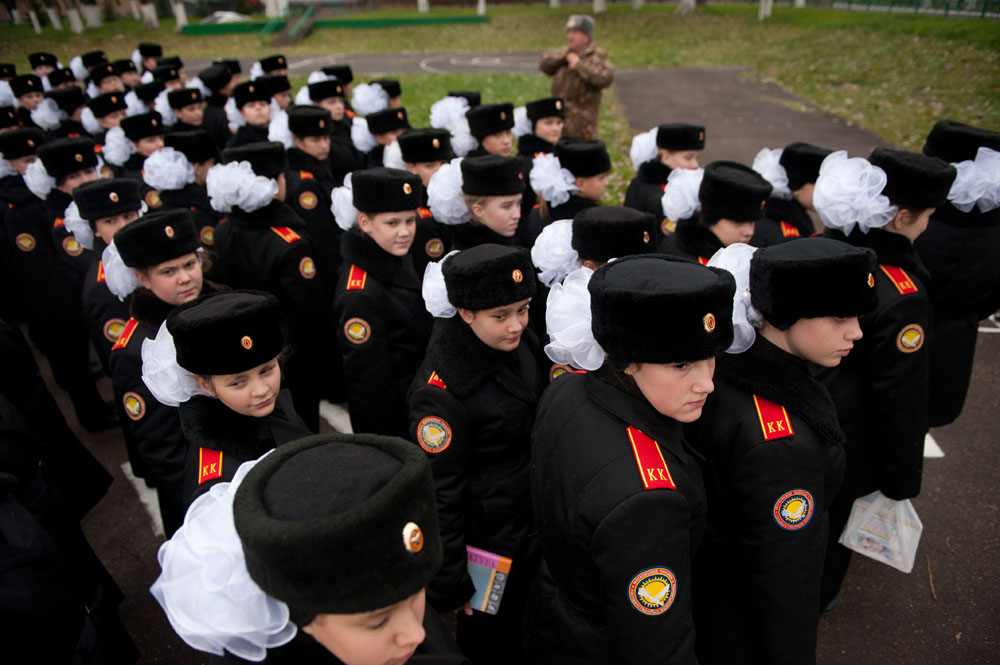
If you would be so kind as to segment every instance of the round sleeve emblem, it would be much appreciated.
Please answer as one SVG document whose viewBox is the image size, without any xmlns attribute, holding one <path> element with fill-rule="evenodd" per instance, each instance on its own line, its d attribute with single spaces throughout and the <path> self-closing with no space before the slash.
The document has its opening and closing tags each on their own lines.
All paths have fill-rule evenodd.
<svg viewBox="0 0 1000 665">
<path fill-rule="evenodd" d="M 315 263 L 311 257 L 304 257 L 299 264 L 299 270 L 301 275 L 306 279 L 311 279 L 315 277 L 316 271 Z"/>
<path fill-rule="evenodd" d="M 440 238 L 432 238 L 425 244 L 425 251 L 428 256 L 433 259 L 440 258 L 444 252 L 444 245 Z"/>
<path fill-rule="evenodd" d="M 661 231 L 665 236 L 673 234 L 675 230 L 676 226 L 676 222 L 670 220 L 665 218 L 661 224 Z"/>
<path fill-rule="evenodd" d="M 67 255 L 75 257 L 83 253 L 83 247 L 74 236 L 67 236 L 62 241 L 62 246 Z"/>
<path fill-rule="evenodd" d="M 199 235 L 201 241 L 203 245 L 209 246 L 214 245 L 214 227 L 210 226 L 205 226 L 200 230 Z"/>
<path fill-rule="evenodd" d="M 125 320 L 118 318 L 112 318 L 105 322 L 103 329 L 103 334 L 108 341 L 113 343 L 118 340 L 126 324 Z"/>
<path fill-rule="evenodd" d="M 630 583 L 628 591 L 629 600 L 635 609 L 644 615 L 655 616 L 662 614 L 668 610 L 676 598 L 676 579 L 672 570 L 668 568 L 657 567 L 644 570 L 633 577 Z"/>
<path fill-rule="evenodd" d="M 789 531 L 794 531 L 804 528 L 811 520 L 813 509 L 813 498 L 810 492 L 803 489 L 795 489 L 785 493 L 774 503 L 773 516 L 776 523 L 780 528 Z"/>
<path fill-rule="evenodd" d="M 106 179 L 110 179 L 114 177 L 114 173 L 111 168 L 106 165 L 100 167 L 100 174 L 102 178 Z"/>
<path fill-rule="evenodd" d="M 36 240 L 33 235 L 26 233 L 19 233 L 15 239 L 15 243 L 20 250 L 26 252 L 32 252 L 36 247 Z"/>
<path fill-rule="evenodd" d="M 143 398 L 135 392 L 128 392 L 123 395 L 123 403 L 126 414 L 132 421 L 137 421 L 143 418 L 145 414 L 145 403 Z"/>
<path fill-rule="evenodd" d="M 418 442 L 422 449 L 427 452 L 433 454 L 441 453 L 449 447 L 452 437 L 452 432 L 449 424 L 444 419 L 437 417 L 429 416 L 422 419 L 417 426 L 417 436 Z"/>
<path fill-rule="evenodd" d="M 408 552 L 416 554 L 422 550 L 424 545 L 424 538 L 421 528 L 415 522 L 409 522 L 404 526 L 403 533 L 403 539 L 404 547 Z"/>
<path fill-rule="evenodd" d="M 307 191 L 301 193 L 298 198 L 298 200 L 300 207 L 306 210 L 311 210 L 315 208 L 318 202 L 316 195 L 312 192 Z"/>
<path fill-rule="evenodd" d="M 913 353 L 919 350 L 923 345 L 925 337 L 923 328 L 917 323 L 905 325 L 897 337 L 897 348 L 904 353 Z"/>
<path fill-rule="evenodd" d="M 555 364 L 550 368 L 549 375 L 550 382 L 563 375 L 572 371 L 570 367 L 564 364 Z"/>
<path fill-rule="evenodd" d="M 152 208 L 157 208 L 161 206 L 162 202 L 158 192 L 155 190 L 150 190 L 145 194 L 144 199 L 148 206 Z"/>
<path fill-rule="evenodd" d="M 347 340 L 354 344 L 362 344 L 369 339 L 371 331 L 368 322 L 361 318 L 356 317 L 348 320 L 344 326 L 344 333 Z"/>
</svg>

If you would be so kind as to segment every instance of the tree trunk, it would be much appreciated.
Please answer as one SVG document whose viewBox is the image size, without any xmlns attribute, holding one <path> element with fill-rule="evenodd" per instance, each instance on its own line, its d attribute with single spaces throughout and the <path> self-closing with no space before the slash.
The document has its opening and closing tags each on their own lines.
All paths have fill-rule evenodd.
<svg viewBox="0 0 1000 665">
<path fill-rule="evenodd" d="M 429 0 L 418 0 L 417 5 L 419 13 L 425 13 L 429 12 Z"/>
<path fill-rule="evenodd" d="M 592 10 L 594 14 L 600 14 L 606 12 L 606 0 L 593 0 L 593 6 Z"/>
<path fill-rule="evenodd" d="M 695 10 L 695 0 L 680 0 L 675 12 L 682 15 L 686 14 Z"/>
<path fill-rule="evenodd" d="M 772 13 L 773 0 L 760 0 L 759 10 L 758 17 L 758 21 L 762 21 L 770 17 Z"/>
<path fill-rule="evenodd" d="M 61 17 L 59 15 L 58 11 L 53 7 L 46 6 L 45 11 L 53 28 L 58 31 L 62 31 Z"/>
<path fill-rule="evenodd" d="M 180 32 L 188 23 L 185 7 L 180 0 L 172 0 L 171 5 L 176 21 L 175 32 Z"/>
</svg>

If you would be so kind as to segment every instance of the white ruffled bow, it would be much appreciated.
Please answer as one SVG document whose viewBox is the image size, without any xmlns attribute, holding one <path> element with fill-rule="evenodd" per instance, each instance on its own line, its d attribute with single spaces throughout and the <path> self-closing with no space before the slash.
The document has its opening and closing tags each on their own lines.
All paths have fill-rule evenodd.
<svg viewBox="0 0 1000 665">
<path fill-rule="evenodd" d="M 193 374 L 177 364 L 174 339 L 163 321 L 154 339 L 145 339 L 141 346 L 142 368 L 142 380 L 156 399 L 166 406 L 175 407 L 196 395 L 213 397 L 213 395 L 199 386 Z"/>
<path fill-rule="evenodd" d="M 250 70 L 248 75 L 250 80 L 254 80 L 264 75 L 261 63 L 259 61 L 255 61 L 251 66 Z"/>
<path fill-rule="evenodd" d="M 177 118 L 169 103 L 167 96 L 170 91 L 169 89 L 163 89 L 157 96 L 154 101 L 153 106 L 154 110 L 158 112 L 161 116 L 163 124 L 167 127 L 171 127 L 177 122 Z"/>
<path fill-rule="evenodd" d="M 658 148 L 656 141 L 658 127 L 654 127 L 646 132 L 640 133 L 633 138 L 630 149 L 630 157 L 635 169 L 638 170 L 641 165 L 656 158 L 658 154 Z"/>
<path fill-rule="evenodd" d="M 881 228 L 891 221 L 898 211 L 897 207 L 890 204 L 889 198 L 881 194 L 887 182 L 887 176 L 883 170 L 862 158 L 848 158 L 846 151 L 836 151 L 827 156 L 822 163 L 813 194 L 813 204 L 822 220 L 827 227 L 841 230 L 845 235 L 849 235 L 856 224 L 864 233 L 873 228 Z"/>
<path fill-rule="evenodd" d="M 116 166 L 123 166 L 130 156 L 136 152 L 135 146 L 126 136 L 122 127 L 113 127 L 106 132 L 102 154 L 108 162 Z"/>
<path fill-rule="evenodd" d="M 143 101 L 138 98 L 134 91 L 129 91 L 124 97 L 126 105 L 126 115 L 130 117 L 148 112 L 150 110 Z"/>
<path fill-rule="evenodd" d="M 289 118 L 287 112 L 279 108 L 273 107 L 268 129 L 268 140 L 273 141 L 280 142 L 288 149 L 295 146 L 292 134 L 289 128 Z"/>
<path fill-rule="evenodd" d="M 72 233 L 81 246 L 89 250 L 93 250 L 94 234 L 90 226 L 89 221 L 82 218 L 76 202 L 72 201 L 66 208 L 63 216 L 66 229 Z"/>
<path fill-rule="evenodd" d="M 1000 153 L 987 147 L 980 147 L 974 159 L 952 164 L 959 171 L 947 198 L 955 208 L 963 212 L 970 212 L 975 205 L 984 213 L 1000 207 Z"/>
<path fill-rule="evenodd" d="M 345 177 L 342 185 L 333 189 L 331 193 L 331 204 L 330 209 L 338 226 L 345 231 L 349 231 L 357 221 L 360 213 L 353 205 L 353 192 L 352 173 L 348 173 Z"/>
<path fill-rule="evenodd" d="M 0 80 L 0 106 L 6 106 L 17 107 L 18 105 L 11 89 L 9 82 Z"/>
<path fill-rule="evenodd" d="M 219 656 L 227 651 L 241 658 L 257 662 L 264 660 L 268 649 L 284 645 L 294 638 L 298 628 L 291 622 L 289 608 L 285 603 L 268 595 L 254 582 L 247 571 L 243 549 L 234 524 L 233 501 L 238 488 L 248 473 L 263 457 L 240 465 L 231 483 L 218 483 L 192 503 L 181 527 L 159 550 L 158 559 L 162 572 L 149 590 L 163 609 L 176 633 L 191 647 Z"/>
<path fill-rule="evenodd" d="M 212 208 L 219 212 L 231 212 L 234 207 L 249 213 L 265 207 L 273 200 L 279 189 L 276 180 L 254 174 L 251 164 L 245 161 L 213 166 L 207 173 L 206 186 Z"/>
<path fill-rule="evenodd" d="M 463 97 L 447 96 L 432 104 L 430 111 L 430 125 L 435 128 L 448 130 L 451 134 L 451 142 L 453 150 L 457 156 L 463 157 L 478 146 L 478 140 L 471 135 L 466 114 L 469 108 L 468 100 Z"/>
<path fill-rule="evenodd" d="M 563 219 L 551 223 L 544 228 L 537 238 L 531 250 L 531 255 L 534 265 L 540 270 L 539 279 L 545 286 L 551 287 L 553 283 L 560 282 L 572 271 L 580 267 L 578 252 L 572 248 L 572 219 Z"/>
<path fill-rule="evenodd" d="M 515 137 L 520 138 L 525 135 L 529 135 L 533 133 L 531 120 L 528 118 L 525 105 L 514 108 L 514 122 L 513 133 Z"/>
<path fill-rule="evenodd" d="M 431 178 L 427 188 L 428 206 L 437 222 L 449 225 L 456 225 L 465 223 L 471 220 L 471 213 L 466 205 L 462 192 L 463 182 L 461 168 L 462 158 L 456 157 L 447 164 L 443 165 Z"/>
<path fill-rule="evenodd" d="M 553 285 L 546 302 L 546 325 L 550 340 L 544 349 L 547 356 L 556 363 L 569 365 L 590 371 L 598 370 L 605 361 L 606 353 L 593 336 L 592 325 L 591 299 L 588 287 L 593 271 L 585 267 L 581 267 L 567 275 L 561 284 L 557 283 Z"/>
<path fill-rule="evenodd" d="M 0 179 L 5 177 L 19 174 L 13 167 L 9 161 L 3 158 L 2 153 L 0 153 Z"/>
<path fill-rule="evenodd" d="M 88 79 L 89 73 L 83 64 L 81 56 L 77 55 L 72 58 L 69 63 L 69 67 L 78 81 L 82 81 Z"/>
<path fill-rule="evenodd" d="M 45 200 L 50 192 L 56 185 L 56 180 L 49 175 L 41 159 L 37 159 L 28 165 L 23 176 L 23 180 L 30 191 L 38 198 Z"/>
<path fill-rule="evenodd" d="M 352 121 L 351 130 L 351 136 L 352 142 L 356 149 L 365 154 L 375 148 L 378 144 L 374 135 L 369 131 L 367 120 L 359 116 L 355 116 Z"/>
<path fill-rule="evenodd" d="M 402 170 L 406 170 L 406 164 L 403 160 L 401 152 L 401 147 L 396 139 L 390 145 L 386 146 L 383 152 L 383 165 L 388 168 L 393 168 Z"/>
<path fill-rule="evenodd" d="M 165 147 L 155 152 L 145 159 L 143 166 L 143 180 L 150 186 L 161 191 L 168 191 L 179 190 L 195 181 L 195 174 L 193 166 L 187 159 L 185 155 L 171 147 Z"/>
<path fill-rule="evenodd" d="M 303 85 L 296 93 L 294 99 L 294 104 L 300 106 L 308 106 L 313 104 L 313 103 L 309 95 L 308 85 Z"/>
<path fill-rule="evenodd" d="M 734 334 L 733 341 L 726 353 L 737 354 L 746 351 L 754 343 L 757 329 L 762 325 L 763 317 L 752 305 L 749 284 L 750 263 L 757 248 L 743 243 L 735 243 L 727 247 L 719 250 L 712 256 L 707 265 L 723 269 L 731 273 L 735 279 L 736 287 L 734 296 L 732 317 Z"/>
<path fill-rule="evenodd" d="M 366 116 L 388 108 L 389 96 L 387 92 L 377 83 L 363 83 L 354 87 L 351 102 L 352 107 L 356 113 Z"/>
<path fill-rule="evenodd" d="M 246 122 L 237 106 L 234 97 L 230 97 L 225 104 L 224 108 L 227 118 L 227 124 L 231 132 L 235 133 L 239 127 L 245 126 Z"/>
<path fill-rule="evenodd" d="M 443 264 L 451 257 L 459 252 L 459 250 L 453 250 L 437 262 L 430 262 L 426 265 L 422 285 L 422 294 L 427 311 L 435 318 L 450 318 L 455 316 L 457 310 L 449 299 L 443 275 Z"/>
<path fill-rule="evenodd" d="M 573 174 L 567 169 L 563 168 L 557 156 L 552 153 L 543 153 L 533 158 L 530 181 L 533 190 L 551 206 L 556 207 L 568 201 L 572 193 L 578 191 Z"/>
<path fill-rule="evenodd" d="M 104 269 L 106 283 L 110 291 L 122 301 L 130 294 L 141 286 L 134 269 L 125 265 L 113 239 L 102 253 L 102 265 Z"/>
<path fill-rule="evenodd" d="M 102 128 L 92 110 L 88 107 L 84 107 L 81 113 L 81 123 L 86 131 L 92 135 L 97 135 L 102 132 Z"/>
<path fill-rule="evenodd" d="M 41 128 L 49 131 L 53 131 L 59 128 L 63 122 L 69 117 L 66 112 L 59 108 L 55 101 L 50 98 L 44 98 L 30 114 L 32 121 Z"/>
<path fill-rule="evenodd" d="M 704 174 L 704 168 L 696 169 L 673 169 L 668 176 L 666 186 L 661 201 L 662 210 L 665 218 L 674 222 L 693 217 L 701 208 L 699 190 Z"/>
<path fill-rule="evenodd" d="M 768 181 L 773 187 L 771 196 L 786 200 L 792 200 L 792 193 L 790 189 L 787 172 L 779 161 L 784 149 L 773 149 L 763 148 L 758 152 L 753 161 L 752 168 Z"/>
</svg>

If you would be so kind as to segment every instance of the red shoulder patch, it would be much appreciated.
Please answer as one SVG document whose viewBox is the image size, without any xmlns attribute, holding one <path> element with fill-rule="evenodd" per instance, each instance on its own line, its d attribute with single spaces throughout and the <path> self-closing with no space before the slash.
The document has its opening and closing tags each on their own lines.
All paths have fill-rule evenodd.
<svg viewBox="0 0 1000 665">
<path fill-rule="evenodd" d="M 418 207 L 417 211 L 420 218 L 425 219 L 433 217 L 432 212 L 426 207 L 422 206 Z"/>
<path fill-rule="evenodd" d="M 301 237 L 294 231 L 288 227 L 270 227 L 273 232 L 283 239 L 287 243 L 291 244 L 301 239 Z"/>
<path fill-rule="evenodd" d="M 432 385 L 442 389 L 446 389 L 446 386 L 439 376 L 436 372 L 432 371 L 432 372 L 427 382 L 428 385 Z"/>
<path fill-rule="evenodd" d="M 112 348 L 112 351 L 118 350 L 126 348 L 139 323 L 135 318 L 130 318 L 122 330 L 120 335 Z"/>
<path fill-rule="evenodd" d="M 880 264 L 879 267 L 886 275 L 897 289 L 900 295 L 905 295 L 919 292 L 918 288 L 906 272 L 902 268 Z"/>
<path fill-rule="evenodd" d="M 798 229 L 794 226 L 784 221 L 780 221 L 780 226 L 783 237 L 800 237 L 800 233 Z"/>
<path fill-rule="evenodd" d="M 753 395 L 755 406 L 765 441 L 793 436 L 794 432 L 786 409 L 781 405 Z"/>
<path fill-rule="evenodd" d="M 635 427 L 629 426 L 627 432 L 645 490 L 662 489 L 677 489 L 657 443 Z"/>
<path fill-rule="evenodd" d="M 346 290 L 364 290 L 366 284 L 367 276 L 366 271 L 355 265 L 351 265 L 346 286 Z"/>
<path fill-rule="evenodd" d="M 221 478 L 223 474 L 223 469 L 222 464 L 224 452 L 200 447 L 199 452 L 198 481 L 198 486 L 210 480 Z"/>
<path fill-rule="evenodd" d="M 99 261 L 99 262 L 96 280 L 99 283 L 104 282 L 106 278 L 105 273 L 103 266 L 103 260 Z"/>
<path fill-rule="evenodd" d="M 314 178 L 313 174 L 311 172 L 304 170 L 300 170 L 299 173 L 301 179 L 306 180 L 310 180 Z"/>
</svg>

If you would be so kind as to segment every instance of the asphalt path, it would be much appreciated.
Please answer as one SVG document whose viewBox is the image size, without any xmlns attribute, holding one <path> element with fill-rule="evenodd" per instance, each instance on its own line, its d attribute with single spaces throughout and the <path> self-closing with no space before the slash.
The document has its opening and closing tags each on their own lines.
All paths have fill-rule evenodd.
<svg viewBox="0 0 1000 665">
<path fill-rule="evenodd" d="M 969 399 L 962 415 L 954 424 L 931 432 L 945 456 L 926 459 L 922 495 L 913 502 L 925 527 L 912 574 L 905 574 L 861 556 L 854 556 L 839 609 L 820 620 L 818 661 L 823 664 L 892 663 L 911 664 L 1000 662 L 1000 602 L 994 589 L 1000 588 L 1000 505 L 997 436 L 1000 383 L 998 363 L 1000 329 L 985 321 L 981 329 Z M 616 89 L 632 128 L 642 132 L 663 121 L 704 122 L 708 136 L 703 162 L 723 158 L 749 162 L 760 147 L 780 147 L 795 139 L 847 150 L 853 155 L 866 156 L 874 146 L 884 144 L 877 137 L 819 110 L 773 84 L 759 82 L 740 68 L 621 70 L 616 77 Z M 127 477 L 124 446 L 117 430 L 91 435 L 76 424 L 67 396 L 56 388 L 43 358 L 38 356 L 48 383 L 72 427 L 115 478 L 107 496 L 83 521 L 86 535 L 127 596 L 120 613 L 143 654 L 142 663 L 205 664 L 209 658 L 188 648 L 176 637 L 148 590 L 159 571 L 155 555 L 162 540 L 146 491 Z M 292 73 L 306 73 L 322 64 L 348 61 L 359 75 L 417 71 L 440 72 L 533 71 L 538 53 L 424 53 L 305 56 L 291 58 Z M 206 61 L 188 61 L 188 75 L 193 75 Z M 110 384 L 104 378 L 100 384 L 108 400 L 111 396 Z M 242 59 L 245 73 L 252 59 Z"/>
</svg>

